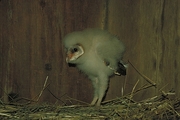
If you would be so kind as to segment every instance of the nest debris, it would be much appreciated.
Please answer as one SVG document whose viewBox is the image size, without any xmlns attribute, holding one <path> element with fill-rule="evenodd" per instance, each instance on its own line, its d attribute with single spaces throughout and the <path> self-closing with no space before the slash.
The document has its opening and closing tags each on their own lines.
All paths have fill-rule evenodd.
<svg viewBox="0 0 180 120">
<path fill-rule="evenodd" d="M 88 105 L 87 103 L 71 98 L 67 96 L 67 100 L 65 102 L 58 98 L 49 91 L 55 98 L 63 103 L 63 105 L 51 104 L 38 104 L 39 99 L 43 93 L 43 91 L 47 88 L 47 84 L 48 76 L 46 78 L 43 88 L 38 96 L 36 100 L 25 99 L 29 101 L 25 104 L 13 103 L 4 103 L 0 98 L 0 120 L 26 120 L 180 120 L 180 99 L 174 97 L 175 93 L 171 92 L 167 93 L 162 90 L 160 95 L 138 102 L 137 102 L 132 99 L 134 95 L 141 91 L 146 89 L 152 87 L 156 86 L 156 83 L 151 80 L 141 73 L 135 68 L 135 69 L 149 84 L 142 87 L 136 90 L 135 89 L 139 81 L 139 79 L 134 86 L 131 93 L 127 95 L 111 100 L 103 102 L 101 106 L 97 107 Z M 73 104 L 72 100 L 80 103 L 77 105 L 69 105 L 65 104 L 69 101 Z M 84 105 L 78 105 L 80 104 L 86 104 Z"/>
<path fill-rule="evenodd" d="M 1 102 L 0 107 L 0 119 L 3 120 L 17 120 L 21 119 L 42 120 L 60 120 L 58 119 L 65 120 L 79 120 L 83 119 L 90 120 L 112 120 L 116 119 L 129 120 L 135 120 L 139 119 L 144 120 L 175 120 L 180 119 L 180 113 L 177 111 L 180 111 L 180 100 L 176 99 L 172 100 L 168 99 L 166 96 L 162 95 L 153 97 L 140 102 L 136 102 L 131 99 L 130 100 L 130 95 L 127 95 L 122 97 L 107 101 L 103 102 L 103 106 L 97 107 L 86 105 L 72 105 L 68 106 L 64 105 L 44 104 L 37 104 L 39 103 L 25 105 L 13 104 L 6 104 Z"/>
</svg>

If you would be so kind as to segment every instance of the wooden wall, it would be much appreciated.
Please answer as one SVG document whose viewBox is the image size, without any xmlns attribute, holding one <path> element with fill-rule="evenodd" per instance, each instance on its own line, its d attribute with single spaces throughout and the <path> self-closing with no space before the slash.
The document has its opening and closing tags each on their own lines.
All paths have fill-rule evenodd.
<svg viewBox="0 0 180 120">
<path fill-rule="evenodd" d="M 65 56 L 62 43 L 61 41 L 65 34 L 73 31 L 96 27 L 106 29 L 120 38 L 126 44 L 126 52 L 124 57 L 124 61 L 130 61 L 140 72 L 148 77 L 156 83 L 157 83 L 157 87 L 152 87 L 136 94 L 133 98 L 140 100 L 160 94 L 162 90 L 166 92 L 170 91 L 175 91 L 177 96 L 180 96 L 179 88 L 180 84 L 180 46 L 180 0 L 95 0 L 11 0 L 0 0 L 0 99 L 7 102 L 7 94 L 12 93 L 18 93 L 20 97 L 22 97 L 36 100 L 38 95 L 42 89 L 46 78 L 48 76 L 47 88 L 43 92 L 39 102 L 60 102 L 52 94 L 65 101 L 66 97 L 61 97 L 65 94 L 73 98 L 87 102 L 91 101 L 93 93 L 91 86 L 91 82 L 82 74 L 78 72 L 75 68 L 69 68 L 65 62 Z M 128 94 L 139 80 L 136 89 L 138 89 L 144 85 L 150 84 L 137 73 L 131 65 L 129 65 L 127 77 L 117 77 L 111 78 L 109 90 L 107 94 L 106 100 L 112 99 L 122 95 L 122 87 L 123 89 L 123 94 Z"/>
</svg>

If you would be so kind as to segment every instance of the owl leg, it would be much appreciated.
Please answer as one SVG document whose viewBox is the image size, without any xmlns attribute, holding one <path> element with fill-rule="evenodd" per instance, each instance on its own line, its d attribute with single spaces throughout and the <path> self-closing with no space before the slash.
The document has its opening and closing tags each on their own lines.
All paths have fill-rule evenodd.
<svg viewBox="0 0 180 120">
<path fill-rule="evenodd" d="M 104 96 L 108 87 L 108 77 L 104 76 L 105 77 L 101 77 L 99 78 L 98 89 L 98 100 L 96 104 L 96 106 L 100 106 Z"/>
<path fill-rule="evenodd" d="M 94 95 L 93 99 L 91 103 L 91 105 L 95 105 L 98 99 L 98 78 L 91 78 L 94 89 Z"/>
</svg>

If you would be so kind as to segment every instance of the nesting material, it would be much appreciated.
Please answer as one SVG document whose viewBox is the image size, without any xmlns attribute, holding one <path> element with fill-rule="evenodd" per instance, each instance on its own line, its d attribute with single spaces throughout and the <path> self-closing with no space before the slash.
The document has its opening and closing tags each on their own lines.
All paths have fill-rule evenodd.
<svg viewBox="0 0 180 120">
<path fill-rule="evenodd" d="M 161 94 L 139 102 L 133 100 L 134 95 L 141 91 L 145 90 L 148 88 L 156 86 L 156 83 L 141 73 L 135 68 L 135 69 L 149 84 L 142 87 L 136 90 L 137 85 L 139 81 L 139 79 L 136 83 L 133 88 L 131 93 L 122 97 L 117 98 L 112 100 L 106 101 L 102 103 L 102 106 L 97 107 L 88 105 L 84 102 L 71 98 L 67 96 L 67 101 L 63 101 L 57 97 L 47 88 L 48 86 L 47 82 L 49 77 L 47 76 L 42 89 L 38 96 L 36 100 L 32 100 L 26 99 L 28 102 L 24 104 L 17 103 L 13 103 L 9 104 L 5 103 L 0 100 L 0 120 L 21 120 L 25 119 L 32 120 L 180 120 L 180 99 L 175 98 L 175 93 L 171 92 L 168 93 L 164 91 L 161 91 Z M 48 104 L 37 104 L 40 98 L 46 88 L 57 100 L 62 102 L 64 105 Z M 80 103 L 77 105 L 69 105 L 66 103 L 70 102 L 73 104 L 74 101 Z M 86 105 L 81 105 L 85 103 Z"/>
<path fill-rule="evenodd" d="M 163 95 L 153 97 L 146 100 L 140 102 L 136 102 L 131 99 L 130 100 L 130 95 L 104 102 L 102 106 L 98 107 L 91 106 L 85 105 L 72 105 L 68 106 L 64 105 L 41 104 L 34 104 L 24 105 L 12 104 L 10 105 L 2 103 L 0 105 L 0 119 L 3 120 L 17 120 L 21 119 L 42 120 L 48 120 L 52 119 L 54 120 L 58 119 L 63 120 L 77 120 L 84 119 L 89 120 L 87 119 L 100 120 L 114 119 L 123 120 L 134 120 L 138 119 L 147 120 L 151 120 L 155 119 L 162 120 L 173 120 L 180 119 L 180 100 L 176 99 L 172 100 L 162 94 Z"/>
</svg>

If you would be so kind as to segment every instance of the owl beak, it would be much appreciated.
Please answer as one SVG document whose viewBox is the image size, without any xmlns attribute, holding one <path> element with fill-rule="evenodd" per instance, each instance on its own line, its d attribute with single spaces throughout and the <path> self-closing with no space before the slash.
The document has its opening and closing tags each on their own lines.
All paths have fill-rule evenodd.
<svg viewBox="0 0 180 120">
<path fill-rule="evenodd" d="M 71 53 L 67 53 L 66 60 L 66 61 L 68 64 L 71 60 L 73 56 L 73 54 Z"/>
</svg>

